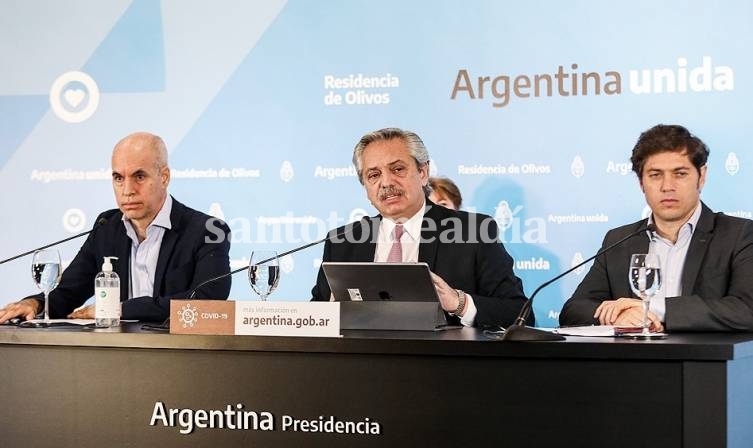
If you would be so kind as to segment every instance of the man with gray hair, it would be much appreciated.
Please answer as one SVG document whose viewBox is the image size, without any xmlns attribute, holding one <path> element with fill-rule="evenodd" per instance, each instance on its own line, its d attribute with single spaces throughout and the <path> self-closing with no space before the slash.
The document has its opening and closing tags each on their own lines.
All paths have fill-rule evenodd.
<svg viewBox="0 0 753 448">
<path fill-rule="evenodd" d="M 229 272 L 229 228 L 224 222 L 185 206 L 167 193 L 170 176 L 166 145 L 160 137 L 146 132 L 137 132 L 124 138 L 116 144 L 112 154 L 112 183 L 118 208 L 104 212 L 97 217 L 95 227 L 74 259 L 63 273 L 59 286 L 49 294 L 49 309 L 51 317 L 94 318 L 94 309 L 92 305 L 73 311 L 92 297 L 94 290 L 94 279 L 101 267 L 105 256 L 119 257 L 113 264 L 121 280 L 122 318 L 148 321 L 162 321 L 168 317 L 171 298 L 184 298 L 200 282 Z M 0 308 L 0 324 L 17 317 L 30 320 L 43 309 L 44 296 L 38 294 Z M 227 299 L 230 288 L 230 278 L 228 277 L 200 288 L 197 296 L 209 299 Z"/>
<path fill-rule="evenodd" d="M 498 239 L 498 227 L 490 216 L 450 210 L 428 201 L 429 155 L 420 137 L 412 132 L 394 128 L 387 128 L 365 134 L 354 148 L 353 161 L 361 184 L 365 187 L 368 199 L 381 214 L 367 219 L 368 223 L 354 228 L 344 241 L 326 241 L 324 249 L 323 262 L 424 262 L 428 264 L 441 306 L 448 316 L 448 323 L 461 323 L 466 326 L 506 326 L 512 323 L 526 300 L 520 279 L 513 274 L 513 261 Z M 331 291 L 321 268 L 312 292 L 313 300 L 330 300 Z M 375 229 L 372 235 L 366 235 L 371 229 Z"/>
</svg>

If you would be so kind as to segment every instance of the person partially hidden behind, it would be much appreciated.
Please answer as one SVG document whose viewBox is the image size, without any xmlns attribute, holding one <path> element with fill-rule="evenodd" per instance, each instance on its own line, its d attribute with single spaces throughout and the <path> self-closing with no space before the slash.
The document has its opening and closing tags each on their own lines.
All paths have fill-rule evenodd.
<svg viewBox="0 0 753 448">
<path fill-rule="evenodd" d="M 448 322 L 455 325 L 459 322 L 466 326 L 506 326 L 512 323 L 526 300 L 520 279 L 513 274 L 513 261 L 498 239 L 498 228 L 494 220 L 488 216 L 451 210 L 434 204 L 426 198 L 429 166 L 429 154 L 422 141 L 415 133 L 395 128 L 387 128 L 365 134 L 354 148 L 353 160 L 359 180 L 365 188 L 368 199 L 381 214 L 375 217 L 366 218 L 361 226 L 353 226 L 352 233 L 337 241 L 326 241 L 322 261 L 347 262 L 425 262 L 429 266 L 442 309 L 449 315 Z M 312 300 L 326 301 L 331 299 L 331 291 L 321 268 L 316 283 L 312 290 Z"/>
<path fill-rule="evenodd" d="M 444 177 L 429 177 L 429 187 L 431 188 L 431 192 L 429 195 L 429 200 L 438 205 L 454 210 L 459 210 L 462 205 L 462 196 L 460 190 L 454 182 L 448 178 Z"/>
<path fill-rule="evenodd" d="M 99 215 L 93 230 L 75 257 L 62 274 L 60 285 L 49 294 L 49 310 L 52 318 L 94 318 L 94 307 L 90 305 L 74 311 L 92 297 L 94 290 L 94 278 L 101 268 L 104 256 L 114 256 L 119 258 L 113 263 L 121 281 L 122 318 L 154 322 L 165 320 L 169 314 L 170 298 L 186 298 L 190 290 L 204 280 L 230 272 L 229 257 L 229 228 L 224 222 L 187 207 L 171 197 L 167 191 L 170 178 L 166 146 L 161 138 L 150 133 L 140 132 L 129 135 L 116 144 L 112 154 L 112 182 L 118 209 L 106 211 Z M 43 309 L 43 295 L 29 297 L 0 309 L 0 324 L 17 317 L 30 320 Z M 202 287 L 197 293 L 197 297 L 209 299 L 227 299 L 231 283 L 229 277 Z"/>
<path fill-rule="evenodd" d="M 658 125 L 642 133 L 632 152 L 631 163 L 652 214 L 648 219 L 611 230 L 604 239 L 603 248 L 653 222 L 657 232 L 640 233 L 596 259 L 591 269 L 561 311 L 559 318 L 561 326 L 600 324 L 623 326 L 639 326 L 642 322 L 642 302 L 631 294 L 627 273 L 631 253 L 656 253 L 660 259 L 662 276 L 661 291 L 651 300 L 649 316 L 652 331 L 753 331 L 753 221 L 712 212 L 699 198 L 706 179 L 708 151 L 706 145 L 681 125 Z"/>
</svg>

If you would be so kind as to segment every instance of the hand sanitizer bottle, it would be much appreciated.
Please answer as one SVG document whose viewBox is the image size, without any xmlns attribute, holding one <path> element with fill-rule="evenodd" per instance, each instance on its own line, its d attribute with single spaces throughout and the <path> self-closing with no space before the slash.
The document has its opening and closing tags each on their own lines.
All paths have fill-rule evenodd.
<svg viewBox="0 0 753 448">
<path fill-rule="evenodd" d="M 102 266 L 102 271 L 98 273 L 95 279 L 95 321 L 96 327 L 115 327 L 120 325 L 121 308 L 120 297 L 120 280 L 118 275 L 114 272 L 110 259 L 118 259 L 115 257 L 104 257 L 104 262 Z"/>
</svg>

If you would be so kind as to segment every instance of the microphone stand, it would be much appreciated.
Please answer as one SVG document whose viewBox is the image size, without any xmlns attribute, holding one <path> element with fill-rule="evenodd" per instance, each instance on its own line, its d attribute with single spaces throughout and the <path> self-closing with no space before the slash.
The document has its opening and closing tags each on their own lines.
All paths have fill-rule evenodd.
<svg viewBox="0 0 753 448">
<path fill-rule="evenodd" d="M 37 251 L 46 249 L 63 243 L 89 234 L 94 231 L 96 227 L 103 224 L 107 222 L 107 218 L 102 218 L 96 222 L 92 229 L 77 234 L 69 237 L 40 247 L 11 257 L 0 261 L 0 265 L 31 254 Z"/>
<path fill-rule="evenodd" d="M 188 299 L 194 299 L 198 290 L 205 285 L 235 274 L 248 269 L 251 266 L 247 265 L 242 267 L 209 279 L 203 281 L 190 291 Z M 269 262 L 276 258 L 280 258 L 307 248 L 322 243 L 328 239 L 324 238 L 297 248 L 282 253 L 275 257 L 271 257 L 258 262 L 257 264 L 264 264 Z"/>
<path fill-rule="evenodd" d="M 652 224 L 643 227 L 601 250 L 587 259 L 556 276 L 550 280 L 540 285 L 533 293 L 523 306 L 514 324 L 507 328 L 501 338 L 497 338 L 502 341 L 562 341 L 567 339 L 564 336 L 554 333 L 526 326 L 526 319 L 530 314 L 532 307 L 533 300 L 539 291 L 573 271 L 616 247 L 631 238 L 643 232 L 648 231 L 653 233 L 656 227 Z"/>
</svg>

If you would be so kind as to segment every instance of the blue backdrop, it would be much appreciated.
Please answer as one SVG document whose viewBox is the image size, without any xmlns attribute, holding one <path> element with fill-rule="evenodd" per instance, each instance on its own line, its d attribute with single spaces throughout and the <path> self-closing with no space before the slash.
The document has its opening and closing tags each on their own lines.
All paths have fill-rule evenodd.
<svg viewBox="0 0 753 448">
<path fill-rule="evenodd" d="M 0 179 L 3 231 L 0 259 L 88 228 L 100 211 L 114 207 L 109 170 L 110 149 L 120 137 L 140 129 L 163 135 L 170 149 L 173 195 L 183 202 L 226 219 L 233 230 L 232 267 L 245 265 L 253 248 L 287 250 L 363 213 L 375 214 L 350 167 L 351 149 L 363 132 L 391 125 L 413 130 L 423 137 L 432 157 L 432 173 L 452 177 L 464 191 L 464 208 L 493 215 L 505 227 L 504 238 L 528 294 L 541 282 L 596 251 L 607 229 L 637 220 L 646 212 L 642 195 L 627 162 L 638 133 L 659 122 L 685 124 L 710 145 L 709 178 L 702 198 L 714 209 L 751 218 L 751 136 L 753 5 L 744 1 L 637 1 L 619 6 L 592 1 L 475 1 L 193 1 L 113 0 L 106 2 L 1 0 L 0 5 Z M 319 264 L 320 246 L 283 260 L 283 281 L 271 300 L 307 300 Z M 553 326 L 562 304 L 586 272 L 580 271 L 542 292 L 535 307 L 538 324 Z M 27 258 L 0 267 L 4 304 L 34 291 Z M 231 297 L 240 301 L 253 298 L 245 277 L 235 277 Z M 61 245 L 62 258 L 71 260 L 82 241 Z"/>
</svg>

